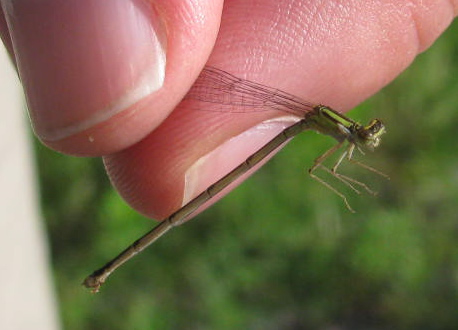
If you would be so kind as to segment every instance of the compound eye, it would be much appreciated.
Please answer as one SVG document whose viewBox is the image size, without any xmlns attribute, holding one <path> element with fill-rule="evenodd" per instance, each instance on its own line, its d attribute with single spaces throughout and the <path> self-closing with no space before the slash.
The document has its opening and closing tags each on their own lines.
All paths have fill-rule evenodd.
<svg viewBox="0 0 458 330">
<path fill-rule="evenodd" d="M 386 132 L 384 124 L 378 119 L 374 119 L 366 126 L 362 127 L 359 131 L 359 136 L 363 144 L 370 149 L 373 149 L 379 146 L 381 142 L 381 136 Z"/>
<path fill-rule="evenodd" d="M 379 120 L 377 119 L 373 119 L 368 125 L 364 127 L 364 130 L 368 132 L 368 134 L 375 135 L 380 135 L 384 133 L 385 131 L 385 127 L 383 123 Z"/>
</svg>

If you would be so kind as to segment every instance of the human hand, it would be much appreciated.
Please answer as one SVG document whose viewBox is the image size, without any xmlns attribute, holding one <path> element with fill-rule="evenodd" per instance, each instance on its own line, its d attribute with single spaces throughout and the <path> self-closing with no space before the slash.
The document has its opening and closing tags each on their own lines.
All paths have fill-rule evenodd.
<svg viewBox="0 0 458 330">
<path fill-rule="evenodd" d="M 50 147 L 65 153 L 92 156 L 103 156 L 112 181 L 123 197 L 137 210 L 149 216 L 163 218 L 241 162 L 289 123 L 288 117 L 260 126 L 256 125 L 270 119 L 271 113 L 260 113 L 252 116 L 226 115 L 195 111 L 177 105 L 206 63 L 251 80 L 284 90 L 307 100 L 328 105 L 343 111 L 348 110 L 387 84 L 411 63 L 417 54 L 429 47 L 450 23 L 457 11 L 458 3 L 430 1 L 404 1 L 374 2 L 348 1 L 342 5 L 334 1 L 226 1 L 222 15 L 222 1 L 178 1 L 112 0 L 108 8 L 105 1 L 81 0 L 75 5 L 66 0 L 49 0 L 34 4 L 2 0 L 2 7 L 9 20 L 9 29 L 0 21 L 2 37 L 11 53 L 15 54 L 19 71 L 28 99 L 29 110 L 36 134 Z"/>
</svg>

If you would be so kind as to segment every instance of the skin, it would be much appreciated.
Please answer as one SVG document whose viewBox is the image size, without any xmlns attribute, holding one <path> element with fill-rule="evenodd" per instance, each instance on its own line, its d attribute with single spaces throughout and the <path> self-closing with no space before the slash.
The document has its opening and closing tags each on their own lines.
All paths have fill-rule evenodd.
<svg viewBox="0 0 458 330">
<path fill-rule="evenodd" d="M 284 90 L 308 100 L 328 105 L 340 111 L 347 111 L 384 87 L 412 63 L 416 56 L 431 46 L 458 13 L 458 0 L 451 0 L 331 1 L 232 0 L 227 2 L 212 0 L 157 0 L 151 1 L 165 27 L 167 43 L 167 62 L 164 86 L 113 117 L 63 139 L 51 141 L 42 139 L 49 147 L 63 153 L 86 156 L 103 156 L 107 171 L 115 187 L 129 204 L 145 215 L 159 219 L 163 218 L 182 205 L 185 186 L 184 178 L 187 171 L 196 161 L 233 137 L 266 120 L 285 115 L 268 112 L 249 115 L 213 113 L 193 110 L 179 104 L 205 64 L 211 65 L 245 78 Z M 222 162 L 235 166 L 263 144 L 266 140 L 253 138 L 255 142 L 249 143 L 242 138 L 230 144 L 223 162 L 213 158 L 202 167 L 195 194 L 213 182 L 214 178 L 224 174 L 228 171 L 220 166 Z M 4 21 L 0 19 L 1 34 L 8 51 L 13 54 L 9 32 Z M 278 130 L 272 129 L 268 137 L 273 137 Z M 94 141 L 88 142 L 89 135 Z"/>
</svg>

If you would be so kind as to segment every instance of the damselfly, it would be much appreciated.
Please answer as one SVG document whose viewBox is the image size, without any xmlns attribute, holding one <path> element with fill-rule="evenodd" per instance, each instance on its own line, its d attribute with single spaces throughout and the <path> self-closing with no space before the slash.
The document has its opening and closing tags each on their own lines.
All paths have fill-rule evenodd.
<svg viewBox="0 0 458 330">
<path fill-rule="evenodd" d="M 223 107 L 228 106 L 232 109 L 250 109 L 250 111 L 276 110 L 290 113 L 301 118 L 298 122 L 285 129 L 233 170 L 209 187 L 203 192 L 161 222 L 150 231 L 136 241 L 107 264 L 87 277 L 82 284 L 96 292 L 114 270 L 154 242 L 172 228 L 181 225 L 193 212 L 266 157 L 289 139 L 306 130 L 311 130 L 333 137 L 338 143 L 315 160 L 314 164 L 309 170 L 310 176 L 328 188 L 340 197 L 350 211 L 354 212 L 344 194 L 319 177 L 314 173 L 318 168 L 322 168 L 357 193 L 361 193 L 357 187 L 364 189 L 371 194 L 375 194 L 367 185 L 336 171 L 344 159 L 387 178 L 385 174 L 352 158 L 354 151 L 357 150 L 363 153 L 363 149 L 372 150 L 380 145 L 381 137 L 385 132 L 385 127 L 381 121 L 377 119 L 372 120 L 365 126 L 358 123 L 327 106 L 309 103 L 291 94 L 247 80 L 238 78 L 231 74 L 213 67 L 205 67 L 201 74 L 185 98 L 207 103 L 212 103 L 217 107 Z M 323 165 L 323 161 L 345 145 L 348 146 L 331 169 Z"/>
</svg>

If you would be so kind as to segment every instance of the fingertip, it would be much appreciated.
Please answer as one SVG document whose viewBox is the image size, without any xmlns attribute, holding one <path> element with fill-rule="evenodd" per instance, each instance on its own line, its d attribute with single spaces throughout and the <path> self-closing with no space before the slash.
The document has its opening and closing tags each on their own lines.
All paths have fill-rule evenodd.
<svg viewBox="0 0 458 330">
<path fill-rule="evenodd" d="M 234 119 L 233 123 L 227 123 L 213 134 L 190 127 L 194 132 L 182 137 L 171 134 L 167 139 L 160 130 L 139 143 L 135 147 L 105 158 L 105 164 L 111 180 L 124 199 L 134 208 L 146 216 L 161 219 L 165 217 L 194 198 L 246 160 L 250 156 L 281 131 L 298 120 L 296 117 L 289 116 L 268 120 L 250 127 L 234 136 L 232 132 L 240 126 L 240 121 Z M 255 171 L 263 162 L 243 175 L 202 207 L 197 210 L 196 214 L 215 202 L 234 188 Z"/>
</svg>

